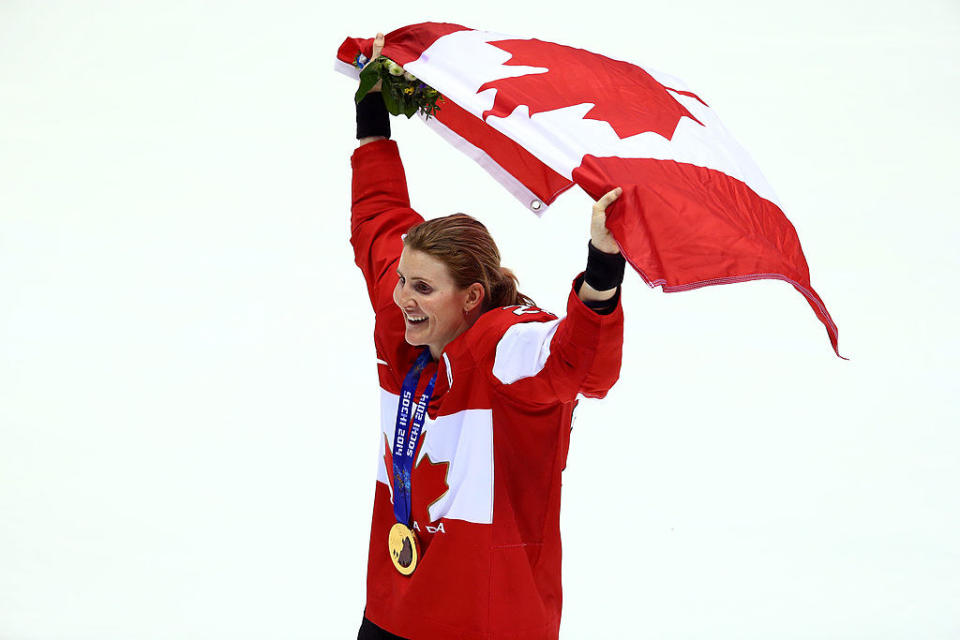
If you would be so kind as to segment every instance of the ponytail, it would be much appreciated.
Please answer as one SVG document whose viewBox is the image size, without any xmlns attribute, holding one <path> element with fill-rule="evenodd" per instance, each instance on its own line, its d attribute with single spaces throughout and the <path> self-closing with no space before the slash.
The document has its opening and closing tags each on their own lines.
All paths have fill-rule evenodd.
<svg viewBox="0 0 960 640">
<path fill-rule="evenodd" d="M 496 275 L 497 279 L 491 284 L 490 291 L 490 299 L 486 309 L 515 305 L 528 305 L 535 306 L 533 300 L 518 290 L 518 280 L 513 271 L 508 268 L 500 266 Z"/>
</svg>

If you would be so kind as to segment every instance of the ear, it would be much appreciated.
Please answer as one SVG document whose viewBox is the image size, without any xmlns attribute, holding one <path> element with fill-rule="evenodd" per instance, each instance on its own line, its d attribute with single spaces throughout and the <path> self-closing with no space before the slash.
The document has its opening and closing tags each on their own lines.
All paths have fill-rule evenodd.
<svg viewBox="0 0 960 640">
<path fill-rule="evenodd" d="M 464 311 L 468 313 L 472 311 L 480 305 L 484 298 L 484 291 L 483 286 L 479 283 L 472 283 L 466 290 L 466 296 L 464 302 Z"/>
</svg>

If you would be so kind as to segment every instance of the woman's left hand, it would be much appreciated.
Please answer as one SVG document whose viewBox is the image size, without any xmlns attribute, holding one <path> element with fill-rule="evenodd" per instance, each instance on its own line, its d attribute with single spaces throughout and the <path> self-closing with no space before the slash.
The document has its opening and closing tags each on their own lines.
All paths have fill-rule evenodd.
<svg viewBox="0 0 960 640">
<path fill-rule="evenodd" d="M 594 205 L 592 210 L 591 231 L 591 241 L 595 248 L 603 252 L 613 254 L 619 253 L 619 247 L 612 235 L 606 226 L 606 208 L 622 194 L 622 188 L 618 187 L 603 195 Z"/>
</svg>

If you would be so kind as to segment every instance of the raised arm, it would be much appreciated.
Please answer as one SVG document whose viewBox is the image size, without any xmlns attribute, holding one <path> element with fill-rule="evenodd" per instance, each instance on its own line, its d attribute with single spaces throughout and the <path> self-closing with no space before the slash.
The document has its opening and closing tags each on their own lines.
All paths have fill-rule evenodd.
<svg viewBox="0 0 960 640">
<path fill-rule="evenodd" d="M 580 394 L 590 397 L 603 397 L 618 379 L 621 364 L 623 329 L 623 314 L 620 302 L 620 287 L 623 278 L 625 262 L 616 243 L 605 227 L 605 210 L 622 192 L 615 188 L 594 204 L 586 270 L 573 281 L 564 318 L 557 318 L 536 309 L 520 307 L 497 310 L 499 314 L 513 313 L 527 321 L 512 324 L 505 330 L 495 328 L 511 321 L 508 316 L 487 323 L 491 329 L 485 351 L 492 354 L 490 366 L 495 388 L 520 403 L 537 405 L 573 401 Z"/>
<path fill-rule="evenodd" d="M 622 194 L 622 188 L 618 187 L 610 191 L 593 205 L 591 222 L 588 261 L 583 280 L 577 291 L 579 297 L 590 307 L 601 313 L 608 313 L 616 305 L 610 303 L 623 279 L 625 260 L 620 253 L 619 246 L 606 226 L 606 209 Z"/>
<path fill-rule="evenodd" d="M 359 143 L 351 159 L 353 172 L 352 187 L 351 242 L 354 248 L 355 260 L 365 278 L 372 306 L 378 314 L 384 309 L 393 310 L 392 292 L 397 280 L 396 267 L 402 248 L 402 235 L 412 226 L 422 221 L 422 217 L 411 209 L 404 171 L 397 144 L 390 139 L 389 116 L 377 86 L 357 104 L 357 136 Z M 383 46 L 383 34 L 379 33 L 375 39 L 372 59 L 376 58 Z"/>
</svg>

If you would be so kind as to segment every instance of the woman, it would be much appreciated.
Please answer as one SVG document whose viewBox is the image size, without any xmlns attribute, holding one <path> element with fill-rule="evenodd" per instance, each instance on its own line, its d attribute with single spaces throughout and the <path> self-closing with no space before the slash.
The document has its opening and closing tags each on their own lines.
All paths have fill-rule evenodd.
<svg viewBox="0 0 960 640">
<path fill-rule="evenodd" d="M 410 206 L 397 144 L 390 139 L 389 119 L 377 87 L 357 105 L 357 147 L 351 160 L 353 169 L 351 240 L 376 315 L 375 338 L 381 394 L 381 452 L 369 547 L 366 610 L 358 638 L 451 639 L 557 639 L 561 610 L 559 509 L 561 472 L 565 463 L 576 396 L 603 397 L 619 376 L 623 319 L 619 296 L 625 262 L 605 225 L 605 209 L 621 192 L 615 188 L 594 205 L 586 272 L 574 280 L 564 319 L 539 309 L 517 290 L 516 277 L 500 265 L 499 251 L 483 224 L 462 213 L 425 222 Z M 383 34 L 376 35 L 372 61 L 383 48 Z"/>
</svg>

